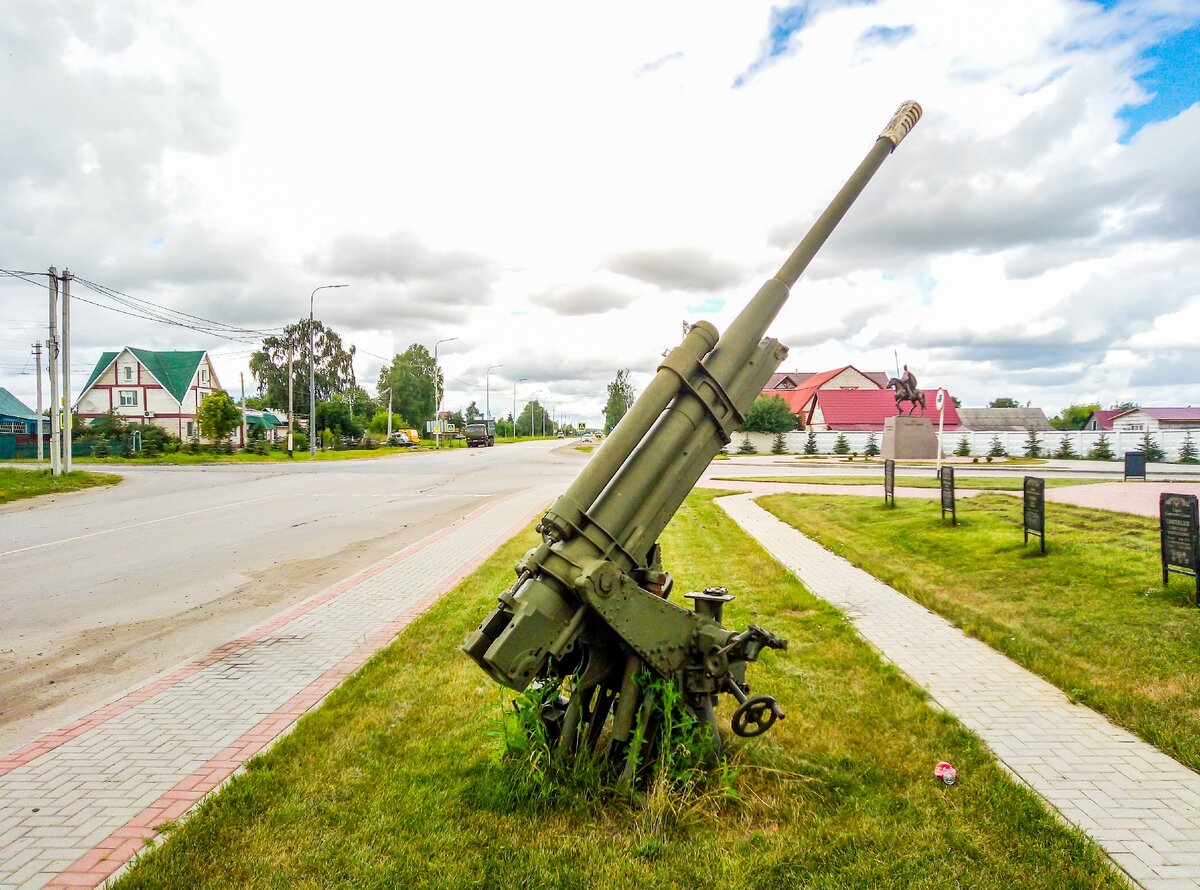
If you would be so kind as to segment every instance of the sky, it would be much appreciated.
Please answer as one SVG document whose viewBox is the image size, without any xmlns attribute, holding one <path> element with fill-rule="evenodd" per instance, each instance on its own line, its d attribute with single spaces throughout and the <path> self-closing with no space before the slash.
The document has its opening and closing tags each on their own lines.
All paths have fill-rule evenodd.
<svg viewBox="0 0 1200 890">
<path fill-rule="evenodd" d="M 772 276 L 905 99 L 920 101 L 925 117 L 884 165 L 796 286 L 769 333 L 791 349 L 780 370 L 913 368 L 923 387 L 943 387 L 971 407 L 1004 395 L 1055 413 L 1070 403 L 1200 405 L 1200 0 L 879 0 L 875 2 L 464 2 L 449 4 L 262 2 L 232 6 L 212 0 L 8 0 L 0 39 L 0 269 L 31 272 L 68 267 L 75 275 L 71 367 L 76 394 L 105 349 L 209 349 L 225 389 L 256 391 L 246 363 L 256 341 L 307 314 L 314 287 L 315 315 L 355 345 L 357 380 L 372 393 L 385 359 L 415 343 L 438 347 L 448 410 L 475 403 L 498 417 L 536 397 L 567 421 L 600 422 L 608 383 L 625 367 L 639 392 L 686 323 L 708 318 L 722 331 L 763 282 Z M 0 385 L 33 406 L 36 380 L 31 343 L 47 338 L 46 278 L 0 276 Z M 191 326 L 141 319 L 150 304 Z"/>
</svg>

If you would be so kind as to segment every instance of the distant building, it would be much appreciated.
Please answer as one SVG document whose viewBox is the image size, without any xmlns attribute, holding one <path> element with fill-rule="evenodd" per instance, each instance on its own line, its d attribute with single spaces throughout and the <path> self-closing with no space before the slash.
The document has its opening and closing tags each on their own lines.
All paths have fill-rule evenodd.
<svg viewBox="0 0 1200 890">
<path fill-rule="evenodd" d="M 812 411 L 812 403 L 816 394 L 821 391 L 884 391 L 889 377 L 883 372 L 862 372 L 850 364 L 836 369 L 818 373 L 786 372 L 773 375 L 761 394 L 765 396 L 778 396 L 786 402 L 792 413 L 807 417 Z"/>
<path fill-rule="evenodd" d="M 1123 413 L 1125 409 L 1117 409 L 1113 410 L 1099 410 L 1091 413 L 1081 429 L 1088 430 L 1093 430 L 1108 431 L 1113 429 L 1112 419 L 1116 416 Z"/>
<path fill-rule="evenodd" d="M 1115 431 L 1149 432 L 1154 433 L 1175 430 L 1200 430 L 1200 408 L 1154 408 L 1144 407 L 1131 409 L 1116 413 L 1111 419 L 1111 428 Z"/>
<path fill-rule="evenodd" d="M 897 415 L 894 391 L 886 389 L 819 389 L 812 398 L 809 409 L 803 419 L 806 427 L 818 431 L 869 431 L 882 432 L 886 418 Z M 962 428 L 959 415 L 947 391 L 944 403 L 944 430 L 957 431 Z M 937 426 L 938 412 L 935 406 L 937 390 L 922 390 L 926 399 L 925 416 Z M 909 404 L 904 402 L 904 414 L 908 412 Z"/>
<path fill-rule="evenodd" d="M 0 434 L 32 435 L 36 436 L 37 430 L 37 414 L 10 393 L 7 389 L 0 387 Z M 46 418 L 44 422 L 44 432 L 48 432 L 50 419 Z"/>
<path fill-rule="evenodd" d="M 1049 431 L 1054 429 L 1041 408 L 960 408 L 957 412 L 962 425 L 967 430 L 981 432 L 1024 430 Z"/>
<path fill-rule="evenodd" d="M 153 351 L 127 347 L 120 351 L 103 353 L 75 404 L 81 423 L 93 422 L 111 411 L 126 422 L 158 425 L 182 440 L 198 436 L 197 411 L 204 398 L 221 388 L 207 351 Z"/>
</svg>

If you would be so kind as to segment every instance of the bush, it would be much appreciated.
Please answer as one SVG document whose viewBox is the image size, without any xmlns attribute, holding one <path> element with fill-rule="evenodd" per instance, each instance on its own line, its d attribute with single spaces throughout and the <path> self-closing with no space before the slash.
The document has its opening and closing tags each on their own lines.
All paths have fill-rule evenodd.
<svg viewBox="0 0 1200 890">
<path fill-rule="evenodd" d="M 293 434 L 293 451 L 305 451 L 308 447 L 308 439 L 306 433 L 299 431 L 295 431 Z M 286 450 L 286 439 L 283 444 Z"/>
<path fill-rule="evenodd" d="M 1007 453 L 998 435 L 993 437 L 987 455 L 988 459 L 995 458 L 1007 457 Z"/>
<path fill-rule="evenodd" d="M 1165 460 L 1165 454 L 1163 450 L 1156 441 L 1148 429 L 1144 434 L 1141 442 L 1137 450 L 1145 455 L 1147 462 L 1161 462 Z"/>
<path fill-rule="evenodd" d="M 971 446 L 970 442 L 967 436 L 964 435 L 960 440 L 955 450 L 954 455 L 961 457 L 965 457 L 970 456 Z"/>
<path fill-rule="evenodd" d="M 101 441 L 93 447 L 93 456 L 101 459 L 109 457 L 109 452 L 105 441 Z"/>
</svg>

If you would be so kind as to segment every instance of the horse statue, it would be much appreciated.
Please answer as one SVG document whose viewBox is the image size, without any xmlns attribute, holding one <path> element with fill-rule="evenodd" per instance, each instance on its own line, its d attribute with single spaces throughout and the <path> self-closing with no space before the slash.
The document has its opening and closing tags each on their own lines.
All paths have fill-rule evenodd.
<svg viewBox="0 0 1200 890">
<path fill-rule="evenodd" d="M 898 415 L 903 413 L 901 403 L 906 401 L 910 403 L 908 414 L 912 415 L 918 405 L 921 409 L 921 415 L 924 416 L 926 403 L 925 393 L 917 388 L 915 376 L 910 373 L 905 365 L 905 373 L 899 378 L 893 377 L 888 380 L 887 388 L 896 390 L 895 401 Z"/>
</svg>

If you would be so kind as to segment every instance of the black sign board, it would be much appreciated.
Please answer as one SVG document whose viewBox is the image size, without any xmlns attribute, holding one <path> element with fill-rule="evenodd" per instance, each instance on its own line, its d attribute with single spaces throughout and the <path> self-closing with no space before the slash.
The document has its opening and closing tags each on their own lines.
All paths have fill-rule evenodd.
<svg viewBox="0 0 1200 890">
<path fill-rule="evenodd" d="M 1146 456 L 1144 452 L 1131 451 L 1124 454 L 1124 479 L 1127 480 L 1131 478 L 1141 478 L 1144 482 L 1146 479 Z"/>
<path fill-rule="evenodd" d="M 957 524 L 956 517 L 954 470 L 950 465 L 941 468 L 941 476 L 940 480 L 942 517 L 944 521 L 947 510 L 951 514 L 953 526 Z"/>
<path fill-rule="evenodd" d="M 1041 553 L 1045 553 L 1045 480 L 1039 477 L 1025 476 L 1023 487 L 1023 514 L 1024 540 L 1026 544 L 1030 534 L 1038 535 L 1041 540 Z"/>
<path fill-rule="evenodd" d="M 884 477 L 885 503 L 890 503 L 894 508 L 895 500 L 894 492 L 895 462 L 893 459 L 885 459 L 884 466 Z"/>
<path fill-rule="evenodd" d="M 1200 605 L 1200 525 L 1198 505 L 1199 499 L 1194 495 L 1162 493 L 1159 500 L 1161 555 L 1164 587 L 1167 583 L 1169 571 L 1196 577 L 1197 593 L 1197 605 Z"/>
</svg>

